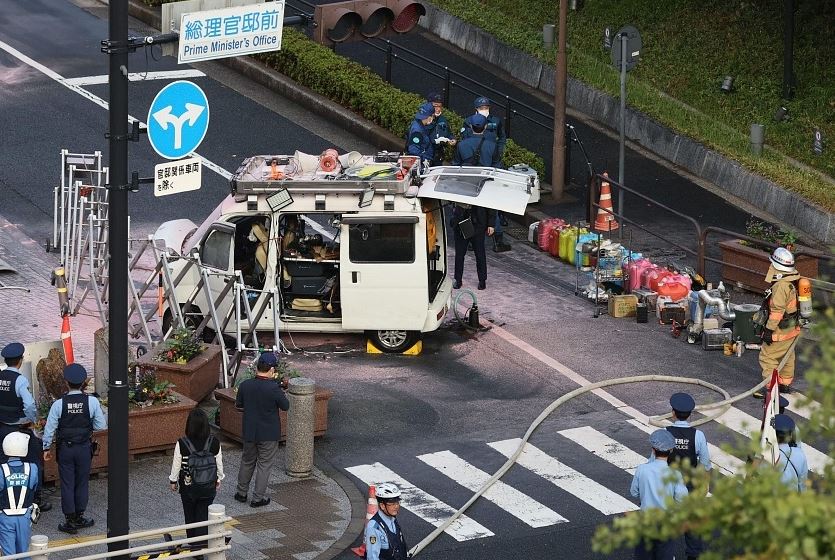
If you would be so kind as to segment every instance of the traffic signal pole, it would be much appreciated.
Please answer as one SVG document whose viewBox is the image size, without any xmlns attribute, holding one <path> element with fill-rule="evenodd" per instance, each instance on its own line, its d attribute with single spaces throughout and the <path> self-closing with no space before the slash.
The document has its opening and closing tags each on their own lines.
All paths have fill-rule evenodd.
<svg viewBox="0 0 835 560">
<path fill-rule="evenodd" d="M 107 537 L 125 536 L 129 531 L 128 424 L 128 390 L 127 375 L 128 353 L 128 284 L 128 150 L 128 0 L 109 0 L 109 41 L 103 50 L 109 57 L 109 166 L 110 171 L 108 224 L 110 255 L 109 278 L 109 349 L 108 366 L 109 370 L 108 393 L 108 472 Z M 107 545 L 110 552 L 123 550 L 129 547 L 128 540 Z M 126 554 L 116 558 L 127 558 Z"/>
</svg>

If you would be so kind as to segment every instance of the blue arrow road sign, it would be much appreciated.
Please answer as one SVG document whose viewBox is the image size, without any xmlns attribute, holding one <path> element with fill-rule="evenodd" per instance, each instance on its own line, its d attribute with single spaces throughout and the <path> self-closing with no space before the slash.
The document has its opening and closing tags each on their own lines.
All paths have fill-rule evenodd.
<svg viewBox="0 0 835 560">
<path fill-rule="evenodd" d="M 148 137 L 152 147 L 162 157 L 168 159 L 177 159 L 185 156 L 197 149 L 207 132 L 209 120 L 209 109 L 207 97 L 201 88 L 191 82 L 180 80 L 171 83 L 161 89 L 152 102 L 147 119 Z"/>
</svg>

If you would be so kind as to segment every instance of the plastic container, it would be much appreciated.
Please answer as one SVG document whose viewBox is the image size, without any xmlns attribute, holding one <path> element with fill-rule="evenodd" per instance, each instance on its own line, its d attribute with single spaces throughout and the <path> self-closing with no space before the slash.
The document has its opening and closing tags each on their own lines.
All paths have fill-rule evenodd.
<svg viewBox="0 0 835 560">
<path fill-rule="evenodd" d="M 551 224 L 548 241 L 548 247 L 547 249 L 550 255 L 556 258 L 559 258 L 560 236 L 561 232 L 566 226 L 565 222 L 557 224 Z"/>
<path fill-rule="evenodd" d="M 630 261 L 627 266 L 628 282 L 627 289 L 630 293 L 641 287 L 641 275 L 646 268 L 653 264 L 647 259 L 641 259 Z"/>
<path fill-rule="evenodd" d="M 689 277 L 684 275 L 672 273 L 658 280 L 657 289 L 659 296 L 669 296 L 675 301 L 687 298 L 690 293 L 691 281 Z"/>
<path fill-rule="evenodd" d="M 699 296 L 697 291 L 691 291 L 689 298 L 689 315 L 691 318 L 695 316 L 698 305 Z M 713 305 L 707 305 L 704 310 L 703 318 L 709 318 L 713 316 L 718 314 L 718 310 L 717 306 Z"/>
<path fill-rule="evenodd" d="M 548 240 L 552 225 L 564 225 L 564 220 L 557 218 L 549 218 L 547 219 L 540 220 L 538 233 L 537 244 L 540 250 L 544 251 L 548 251 Z"/>
<path fill-rule="evenodd" d="M 575 226 L 569 226 L 560 231 L 559 250 L 559 258 L 566 262 L 570 261 L 569 253 L 573 253 L 576 242 L 578 228 Z"/>
<path fill-rule="evenodd" d="M 657 271 L 659 267 L 653 264 L 649 264 L 651 265 L 645 267 L 641 273 L 640 287 L 644 289 L 649 289 L 649 275 L 655 271 Z"/>
<path fill-rule="evenodd" d="M 592 266 L 592 255 L 589 253 L 582 253 L 581 248 L 582 244 L 592 242 L 597 239 L 597 234 L 591 233 L 581 233 L 578 237 L 575 247 L 575 266 L 578 268 Z"/>
</svg>

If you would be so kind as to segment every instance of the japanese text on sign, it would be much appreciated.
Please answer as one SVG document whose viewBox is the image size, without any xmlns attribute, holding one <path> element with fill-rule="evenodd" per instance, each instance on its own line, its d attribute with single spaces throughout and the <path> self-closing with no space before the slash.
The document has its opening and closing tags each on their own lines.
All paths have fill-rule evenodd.
<svg viewBox="0 0 835 560">
<path fill-rule="evenodd" d="M 200 189 L 202 177 L 202 167 L 200 158 L 189 158 L 160 164 L 155 166 L 154 181 L 155 186 L 154 193 L 157 197 Z"/>
<path fill-rule="evenodd" d="M 280 50 L 283 25 L 284 4 L 283 0 L 274 2 L 184 14 L 181 19 L 178 60 L 179 64 L 276 50 Z"/>
</svg>

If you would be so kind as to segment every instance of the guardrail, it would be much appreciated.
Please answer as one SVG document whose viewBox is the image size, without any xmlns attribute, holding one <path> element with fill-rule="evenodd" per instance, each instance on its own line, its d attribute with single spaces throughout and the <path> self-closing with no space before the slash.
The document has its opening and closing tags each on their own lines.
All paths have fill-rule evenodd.
<svg viewBox="0 0 835 560">
<path fill-rule="evenodd" d="M 231 548 L 225 538 L 231 536 L 231 532 L 224 529 L 224 524 L 233 519 L 225 515 L 225 507 L 221 504 L 211 504 L 209 508 L 209 517 L 208 521 L 148 530 L 121 536 L 94 540 L 51 548 L 48 547 L 48 538 L 43 535 L 33 535 L 29 552 L 5 556 L 0 556 L 0 560 L 15 560 L 27 558 L 34 560 L 47 560 L 51 554 L 107 545 L 110 551 L 71 557 L 75 560 L 97 560 L 115 557 L 121 557 L 136 553 L 147 553 L 157 551 L 175 550 L 192 543 L 206 541 L 206 548 L 194 549 L 185 548 L 184 551 L 166 555 L 166 560 L 173 560 L 203 555 L 209 560 L 225 560 L 226 556 L 225 552 Z M 166 533 L 208 526 L 208 535 L 204 536 L 185 538 L 125 548 L 111 547 L 110 545 L 121 543 L 127 544 L 129 540 L 157 536 L 163 537 Z"/>
</svg>

